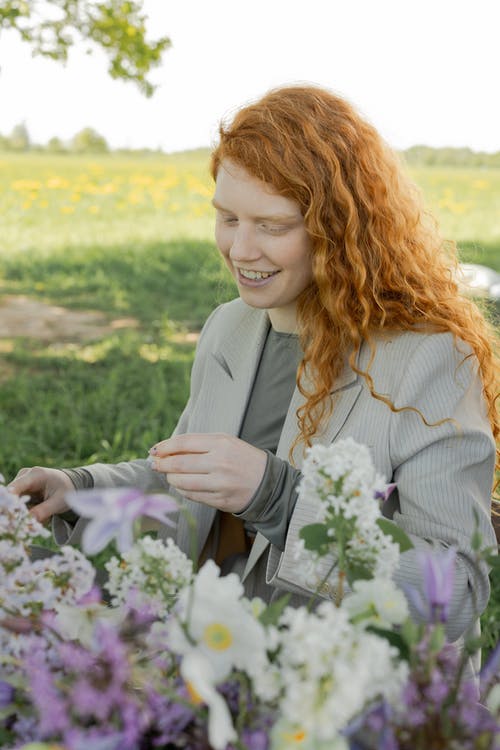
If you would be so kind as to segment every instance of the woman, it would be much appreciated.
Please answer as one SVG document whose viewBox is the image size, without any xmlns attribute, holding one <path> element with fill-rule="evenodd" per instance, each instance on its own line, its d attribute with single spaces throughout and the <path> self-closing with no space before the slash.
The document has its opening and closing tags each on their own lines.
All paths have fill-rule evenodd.
<svg viewBox="0 0 500 750">
<path fill-rule="evenodd" d="M 396 581 L 419 586 L 418 548 L 457 546 L 458 552 L 448 636 L 454 641 L 467 631 L 485 607 L 489 592 L 487 570 L 475 565 L 470 543 L 476 513 L 485 544 L 496 543 L 490 521 L 490 501 L 499 425 L 494 403 L 496 388 L 492 335 L 474 304 L 459 295 L 453 275 L 453 248 L 445 247 L 421 208 L 418 195 L 375 130 L 343 100 L 319 88 L 298 86 L 277 89 L 238 113 L 231 124 L 220 128 L 220 141 L 212 154 L 212 173 L 215 180 L 216 243 L 237 284 L 240 298 L 215 309 L 202 330 L 193 367 L 190 398 L 172 437 L 153 446 L 149 460 L 62 471 L 42 469 L 22 470 L 12 485 L 16 492 L 38 494 L 43 501 L 33 511 L 41 521 L 66 509 L 62 495 L 69 486 L 137 486 L 148 489 L 164 487 L 181 495 L 198 522 L 197 551 L 200 561 L 213 556 L 226 571 L 237 570 L 243 577 L 248 595 L 258 594 L 268 600 L 286 588 L 297 594 L 297 604 L 309 596 L 295 571 L 294 544 L 301 526 L 314 520 L 306 503 L 295 498 L 304 450 L 314 439 L 327 443 L 349 436 L 369 446 L 378 471 L 398 485 L 384 509 L 413 539 L 415 548 L 403 554 Z M 179 546 L 189 550 L 189 528 L 181 515 L 176 533 Z M 60 518 L 55 525 L 60 539 L 65 529 Z"/>
</svg>

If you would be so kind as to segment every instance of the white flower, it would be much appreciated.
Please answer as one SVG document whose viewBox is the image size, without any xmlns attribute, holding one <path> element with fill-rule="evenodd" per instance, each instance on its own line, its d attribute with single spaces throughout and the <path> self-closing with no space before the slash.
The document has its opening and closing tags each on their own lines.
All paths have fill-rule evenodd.
<svg viewBox="0 0 500 750">
<path fill-rule="evenodd" d="M 105 566 L 109 576 L 105 586 L 112 596 L 112 604 L 118 606 L 127 602 L 133 596 L 137 605 L 149 605 L 158 617 L 164 617 L 172 607 L 180 590 L 192 581 L 192 563 L 170 538 L 165 541 L 156 540 L 149 536 L 144 536 L 138 540 L 128 552 L 124 553 L 121 560 L 114 556 Z"/>
<path fill-rule="evenodd" d="M 60 604 L 56 605 L 55 627 L 64 640 L 78 640 L 84 647 L 91 649 L 95 642 L 95 627 L 97 623 L 105 623 L 112 626 L 117 626 L 124 620 L 125 614 L 121 608 L 112 608 L 101 603 L 93 603 L 79 606 Z"/>
<path fill-rule="evenodd" d="M 329 602 L 322 602 L 315 613 L 309 613 L 305 608 L 285 610 L 281 619 L 281 647 L 277 657 L 281 680 L 280 711 L 284 721 L 320 742 L 334 740 L 340 730 L 370 702 L 382 696 L 392 701 L 401 689 L 407 674 L 407 667 L 398 663 L 396 651 L 385 640 L 350 624 L 346 610 L 337 608 Z"/>
<path fill-rule="evenodd" d="M 307 733 L 302 727 L 280 719 L 273 727 L 271 731 L 271 750 L 293 750 L 294 747 L 298 750 L 349 750 L 349 744 L 342 735 L 337 735 L 322 743 L 318 738 L 315 733 Z"/>
<path fill-rule="evenodd" d="M 32 562 L 27 560 L 13 569 L 4 579 L 0 601 L 0 616 L 3 608 L 6 613 L 25 617 L 46 610 L 54 609 L 60 603 L 72 605 L 91 589 L 94 581 L 95 571 L 90 562 L 77 550 L 71 547 L 62 547 L 60 554 Z"/>
<path fill-rule="evenodd" d="M 198 652 L 192 651 L 185 656 L 181 665 L 181 673 L 195 701 L 205 703 L 209 708 L 208 729 L 208 736 L 211 747 L 215 750 L 225 750 L 227 744 L 237 738 L 228 707 L 225 701 L 215 687 L 217 680 L 211 662 Z"/>
<path fill-rule="evenodd" d="M 311 590 L 315 590 L 331 568 L 328 583 L 329 592 L 337 588 L 338 570 L 333 569 L 333 564 L 339 557 L 344 561 L 343 574 L 361 566 L 369 573 L 377 577 L 391 578 L 399 560 L 399 545 L 383 532 L 377 523 L 382 516 L 379 499 L 388 495 L 395 485 L 387 485 L 375 469 L 368 448 L 349 438 L 326 446 L 318 444 L 309 449 L 302 468 L 303 476 L 299 488 L 300 498 L 313 510 L 316 522 L 325 525 L 325 537 L 316 550 L 306 549 L 303 539 L 297 543 L 295 552 L 303 584 Z"/>
<path fill-rule="evenodd" d="M 192 585 L 181 592 L 175 614 L 171 619 L 169 634 L 169 646 L 176 653 L 184 655 L 195 650 L 204 656 L 211 665 L 218 682 L 226 678 L 232 669 L 240 669 L 252 676 L 267 666 L 265 629 L 253 615 L 248 604 L 243 598 L 243 587 L 237 574 L 230 574 L 221 578 L 219 568 L 212 560 L 208 560 L 196 576 Z"/>
<path fill-rule="evenodd" d="M 384 579 L 373 579 L 369 580 L 358 580 L 353 583 L 352 591 L 346 595 L 341 606 L 345 608 L 351 620 L 355 618 L 361 620 L 363 626 L 374 625 L 383 628 L 389 628 L 393 625 L 400 625 L 408 618 L 409 614 L 406 597 L 393 581 Z"/>
<path fill-rule="evenodd" d="M 30 498 L 27 496 L 20 497 L 9 492 L 8 488 L 0 485 L 0 539 L 14 539 L 16 543 L 22 546 L 28 546 L 37 536 L 44 537 L 50 537 L 50 532 L 41 525 L 29 511 L 26 505 Z"/>
</svg>

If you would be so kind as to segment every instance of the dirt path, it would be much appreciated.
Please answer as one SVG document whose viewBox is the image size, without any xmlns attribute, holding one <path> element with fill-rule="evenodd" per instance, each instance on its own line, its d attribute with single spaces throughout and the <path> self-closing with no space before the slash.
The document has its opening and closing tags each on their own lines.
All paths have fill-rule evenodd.
<svg viewBox="0 0 500 750">
<path fill-rule="evenodd" d="M 102 313 L 94 311 L 76 311 L 61 307 L 48 304 L 26 296 L 16 295 L 9 295 L 0 300 L 0 339 L 5 339 L 17 337 L 27 337 L 34 338 L 47 343 L 57 341 L 82 341 L 96 339 L 120 328 L 130 328 L 137 327 L 138 321 L 132 318 L 122 318 L 108 321 Z"/>
</svg>

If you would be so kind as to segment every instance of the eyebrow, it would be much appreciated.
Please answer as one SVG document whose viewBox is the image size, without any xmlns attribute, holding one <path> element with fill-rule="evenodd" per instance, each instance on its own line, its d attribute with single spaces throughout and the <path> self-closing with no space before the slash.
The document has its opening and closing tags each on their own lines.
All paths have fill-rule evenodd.
<svg viewBox="0 0 500 750">
<path fill-rule="evenodd" d="M 297 220 L 303 216 L 301 214 L 295 213 L 297 214 L 278 214 L 262 215 L 254 217 L 255 220 L 277 221 L 275 222 L 284 221 Z M 225 208 L 218 203 L 214 198 L 212 201 L 212 204 L 216 209 L 229 214 L 235 213 L 229 209 Z"/>
</svg>

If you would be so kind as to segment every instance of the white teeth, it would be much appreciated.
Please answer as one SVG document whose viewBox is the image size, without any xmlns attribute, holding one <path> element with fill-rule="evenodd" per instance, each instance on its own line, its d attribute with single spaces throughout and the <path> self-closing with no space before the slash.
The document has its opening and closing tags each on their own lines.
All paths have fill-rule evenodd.
<svg viewBox="0 0 500 750">
<path fill-rule="evenodd" d="M 265 279 L 275 274 L 277 272 L 264 272 L 252 271 L 239 268 L 239 272 L 243 277 L 254 280 Z"/>
</svg>

